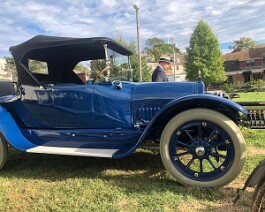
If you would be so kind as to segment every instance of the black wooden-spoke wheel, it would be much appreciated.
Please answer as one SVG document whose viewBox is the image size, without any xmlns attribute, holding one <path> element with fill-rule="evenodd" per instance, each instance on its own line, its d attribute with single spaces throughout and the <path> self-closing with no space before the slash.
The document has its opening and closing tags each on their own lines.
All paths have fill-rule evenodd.
<svg viewBox="0 0 265 212">
<path fill-rule="evenodd" d="M 8 150 L 6 142 L 3 138 L 1 134 L 0 137 L 0 168 L 1 170 L 4 165 L 5 165 L 7 157 L 7 150 Z"/>
<path fill-rule="evenodd" d="M 177 181 L 184 185 L 208 187 L 218 187 L 229 183 L 236 177 L 243 168 L 245 157 L 245 144 L 244 139 L 239 129 L 230 119 L 216 111 L 205 109 L 193 109 L 181 113 L 174 117 L 166 126 L 162 134 L 160 148 L 162 161 L 167 169 Z"/>
</svg>

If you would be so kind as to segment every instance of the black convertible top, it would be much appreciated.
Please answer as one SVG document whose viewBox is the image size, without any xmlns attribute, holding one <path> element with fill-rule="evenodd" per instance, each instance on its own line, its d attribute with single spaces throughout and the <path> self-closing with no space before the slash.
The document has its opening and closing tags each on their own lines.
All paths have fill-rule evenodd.
<svg viewBox="0 0 265 212">
<path fill-rule="evenodd" d="M 133 54 L 130 50 L 122 46 L 113 40 L 105 37 L 83 38 L 79 38 L 61 37 L 41 35 L 37 35 L 29 40 L 20 44 L 16 46 L 11 46 L 9 49 L 15 61 L 17 69 L 18 75 L 18 81 L 22 84 L 36 84 L 36 79 L 30 79 L 28 71 L 23 67 L 21 63 L 27 66 L 29 59 L 47 62 L 49 70 L 51 74 L 50 78 L 52 78 L 61 76 L 61 81 L 65 81 L 62 76 L 71 75 L 67 77 L 74 77 L 71 72 L 75 66 L 78 62 L 88 60 L 103 59 L 105 58 L 105 54 L 103 45 L 107 43 L 107 47 L 123 55 L 129 55 Z"/>
</svg>

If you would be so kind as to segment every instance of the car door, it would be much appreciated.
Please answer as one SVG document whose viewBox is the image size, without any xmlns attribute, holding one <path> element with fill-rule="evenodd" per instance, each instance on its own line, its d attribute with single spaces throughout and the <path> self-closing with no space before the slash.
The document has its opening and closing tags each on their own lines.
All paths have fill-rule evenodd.
<svg viewBox="0 0 265 212">
<path fill-rule="evenodd" d="M 131 102 L 131 88 L 128 86 L 119 90 L 114 88 L 110 82 L 105 84 L 79 85 L 68 85 L 54 86 L 53 89 L 54 103 L 55 123 L 55 127 L 62 128 L 74 128 L 97 129 L 107 129 L 126 128 L 131 126 L 130 116 L 131 112 L 130 106 Z"/>
<path fill-rule="evenodd" d="M 55 123 L 54 120 L 53 99 L 52 88 L 48 86 L 45 88 L 39 86 L 23 85 L 22 88 L 23 92 L 21 94 L 21 101 L 22 103 L 21 108 L 22 106 L 21 111 L 23 111 L 20 115 L 26 125 L 26 127 L 32 128 L 53 128 Z"/>
</svg>

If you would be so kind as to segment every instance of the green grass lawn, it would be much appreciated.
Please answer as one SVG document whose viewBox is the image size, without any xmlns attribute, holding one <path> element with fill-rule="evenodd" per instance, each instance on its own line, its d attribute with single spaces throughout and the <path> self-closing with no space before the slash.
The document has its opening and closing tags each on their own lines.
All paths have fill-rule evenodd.
<svg viewBox="0 0 265 212">
<path fill-rule="evenodd" d="M 260 101 L 264 101 L 265 103 L 265 92 L 250 92 L 246 93 L 236 93 L 239 94 L 240 98 L 236 98 L 232 100 L 234 101 L 239 102 L 243 101 L 241 102 L 246 101 L 255 101 L 253 102 Z"/>
<path fill-rule="evenodd" d="M 253 189 L 248 189 L 236 205 L 232 205 L 232 201 L 236 194 L 236 189 L 242 187 L 248 175 L 260 160 L 264 159 L 265 146 L 264 142 L 265 134 L 265 130 L 257 130 L 241 129 L 245 136 L 248 149 L 248 155 L 246 163 L 242 172 L 238 178 L 228 185 L 220 188 L 200 188 L 184 187 L 180 185 L 168 175 L 163 166 L 159 154 L 146 150 L 139 150 L 128 158 L 117 160 L 97 158 L 76 157 L 64 156 L 46 155 L 23 153 L 11 150 L 9 159 L 6 165 L 0 172 L 0 211 L 196 211 L 247 211 L 250 203 Z"/>
</svg>

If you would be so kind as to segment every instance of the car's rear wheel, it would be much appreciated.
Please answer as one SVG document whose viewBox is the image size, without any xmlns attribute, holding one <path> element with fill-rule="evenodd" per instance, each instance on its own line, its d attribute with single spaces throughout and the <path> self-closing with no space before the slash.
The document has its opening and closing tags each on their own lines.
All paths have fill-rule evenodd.
<svg viewBox="0 0 265 212">
<path fill-rule="evenodd" d="M 260 212 L 265 211 L 265 182 L 264 180 L 262 181 L 257 185 L 253 194 L 252 201 L 251 212 Z"/>
<path fill-rule="evenodd" d="M 2 168 L 5 164 L 7 159 L 7 155 L 8 149 L 6 141 L 3 139 L 1 135 L 0 136 L 0 169 L 2 169 Z"/>
<path fill-rule="evenodd" d="M 236 124 L 230 119 L 221 113 L 208 109 L 196 108 L 198 109 L 192 109 L 182 112 L 171 119 L 162 132 L 160 147 L 161 157 L 164 165 L 171 175 L 180 183 L 184 185 L 206 187 L 217 187 L 225 185 L 235 179 L 242 169 L 245 161 L 246 149 L 244 138 Z"/>
</svg>

